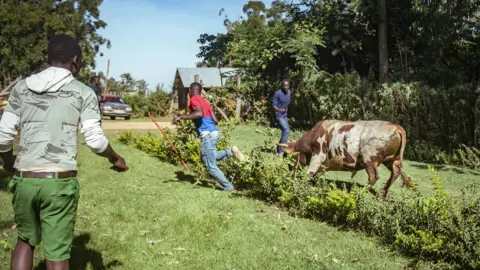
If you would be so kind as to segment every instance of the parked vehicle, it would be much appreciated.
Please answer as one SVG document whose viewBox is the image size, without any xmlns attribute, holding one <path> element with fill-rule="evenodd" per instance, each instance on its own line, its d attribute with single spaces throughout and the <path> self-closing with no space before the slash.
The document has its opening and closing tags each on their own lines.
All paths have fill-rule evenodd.
<svg viewBox="0 0 480 270">
<path fill-rule="evenodd" d="M 110 95 L 104 94 L 106 95 L 102 95 L 100 102 L 100 108 L 102 117 L 109 116 L 114 121 L 118 117 L 122 117 L 126 120 L 130 120 L 132 114 L 132 110 L 130 106 L 125 103 L 121 98 L 115 95 Z"/>
</svg>

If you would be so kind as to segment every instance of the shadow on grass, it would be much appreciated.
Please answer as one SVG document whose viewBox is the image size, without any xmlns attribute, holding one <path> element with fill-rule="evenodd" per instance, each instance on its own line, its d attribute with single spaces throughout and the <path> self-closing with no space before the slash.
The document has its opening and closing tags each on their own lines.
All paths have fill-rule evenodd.
<svg viewBox="0 0 480 270">
<path fill-rule="evenodd" d="M 13 174 L 2 169 L 0 171 L 0 190 L 4 190 L 7 191 L 8 184 L 10 179 L 12 178 Z"/>
<path fill-rule="evenodd" d="M 332 183 L 335 184 L 336 187 L 340 189 L 344 189 L 345 188 L 349 193 L 354 188 L 352 187 L 366 188 L 366 185 L 357 183 L 356 182 L 352 182 L 340 180 L 329 179 L 325 179 L 325 182 L 328 184 Z M 377 195 L 376 191 L 373 191 L 373 195 Z"/>
<path fill-rule="evenodd" d="M 12 228 L 15 224 L 15 221 L 13 220 L 9 220 L 5 221 L 0 221 L 0 232 L 4 230 Z"/>
<path fill-rule="evenodd" d="M 436 171 L 450 171 L 454 172 L 458 174 L 467 174 L 465 173 L 472 174 L 478 176 L 480 175 L 480 171 L 470 170 L 466 171 L 467 169 L 460 168 L 447 166 L 445 165 L 432 165 Z M 428 169 L 428 165 L 424 164 L 410 164 L 410 166 L 415 167 L 421 169 Z"/>
<path fill-rule="evenodd" d="M 90 241 L 91 237 L 89 233 L 85 233 L 75 237 L 73 241 L 71 254 L 70 265 L 70 269 L 75 270 L 86 269 L 89 264 L 93 270 L 97 270 L 112 269 L 118 266 L 124 265 L 120 261 L 114 260 L 106 264 L 105 265 L 101 252 L 93 249 L 88 248 L 87 245 Z M 46 264 L 43 260 L 34 270 L 46 270 Z"/>
<path fill-rule="evenodd" d="M 192 175 L 186 174 L 185 172 L 181 171 L 177 171 L 176 173 L 175 171 L 176 177 L 179 181 L 188 182 L 194 185 L 203 187 L 208 188 L 212 188 L 213 186 L 211 182 L 205 181 L 196 181 L 194 176 Z M 166 182 L 175 182 L 171 180 L 163 181 Z"/>
</svg>

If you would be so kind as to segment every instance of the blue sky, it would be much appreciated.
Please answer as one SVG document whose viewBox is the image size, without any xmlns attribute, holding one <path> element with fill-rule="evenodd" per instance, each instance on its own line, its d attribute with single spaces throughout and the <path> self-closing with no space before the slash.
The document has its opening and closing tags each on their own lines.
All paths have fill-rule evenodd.
<svg viewBox="0 0 480 270">
<path fill-rule="evenodd" d="M 113 46 L 109 49 L 103 48 L 104 57 L 96 56 L 96 71 L 103 71 L 106 75 L 107 59 L 110 59 L 110 77 L 118 79 L 121 73 L 130 72 L 135 79 L 145 79 L 152 90 L 157 83 L 164 84 L 165 90 L 170 90 L 177 67 L 194 67 L 198 60 L 195 55 L 199 52 L 197 40 L 202 33 L 210 33 L 227 32 L 223 25 L 224 15 L 219 16 L 219 9 L 224 8 L 226 13 L 231 20 L 238 19 L 242 14 L 242 7 L 249 0 L 207 0 L 203 1 L 185 0 L 105 0 L 100 7 L 100 17 L 108 24 L 106 28 L 100 31 L 101 35 L 109 39 Z"/>
</svg>

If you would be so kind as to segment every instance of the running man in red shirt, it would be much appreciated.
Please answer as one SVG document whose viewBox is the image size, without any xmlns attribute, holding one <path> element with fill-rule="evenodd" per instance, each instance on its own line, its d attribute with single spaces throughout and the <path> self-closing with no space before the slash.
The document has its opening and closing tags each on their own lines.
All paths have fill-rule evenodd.
<svg viewBox="0 0 480 270">
<path fill-rule="evenodd" d="M 224 190 L 229 192 L 234 190 L 232 183 L 227 178 L 217 165 L 217 160 L 223 160 L 235 156 L 238 160 L 243 161 L 245 158 L 239 149 L 235 146 L 230 149 L 217 151 L 216 147 L 219 139 L 220 133 L 216 126 L 218 122 L 208 101 L 201 96 L 202 87 L 201 84 L 195 82 L 190 85 L 189 91 L 190 99 L 189 105 L 190 113 L 188 114 L 184 114 L 174 117 L 172 123 L 175 124 L 180 120 L 191 120 L 194 122 L 196 129 L 201 141 L 201 157 L 209 173 L 222 185 Z"/>
</svg>

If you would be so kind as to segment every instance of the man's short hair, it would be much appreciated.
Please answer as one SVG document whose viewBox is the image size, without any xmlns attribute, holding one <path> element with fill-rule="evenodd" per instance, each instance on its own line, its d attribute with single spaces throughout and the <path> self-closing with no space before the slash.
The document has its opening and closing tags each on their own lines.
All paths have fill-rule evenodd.
<svg viewBox="0 0 480 270">
<path fill-rule="evenodd" d="M 198 88 L 199 91 L 202 91 L 202 85 L 200 83 L 196 82 L 195 82 L 190 85 L 190 89 L 193 89 Z"/>
<path fill-rule="evenodd" d="M 92 84 L 96 79 L 99 80 L 99 76 L 92 76 L 91 81 Z"/>
<path fill-rule="evenodd" d="M 282 86 L 285 82 L 291 83 L 290 80 L 291 79 L 283 79 L 281 82 Z"/>
<path fill-rule="evenodd" d="M 48 59 L 50 63 L 67 63 L 72 60 L 75 56 L 82 57 L 82 52 L 77 40 L 70 36 L 65 34 L 60 34 L 52 37 L 49 41 L 47 50 L 48 54 Z"/>
</svg>

